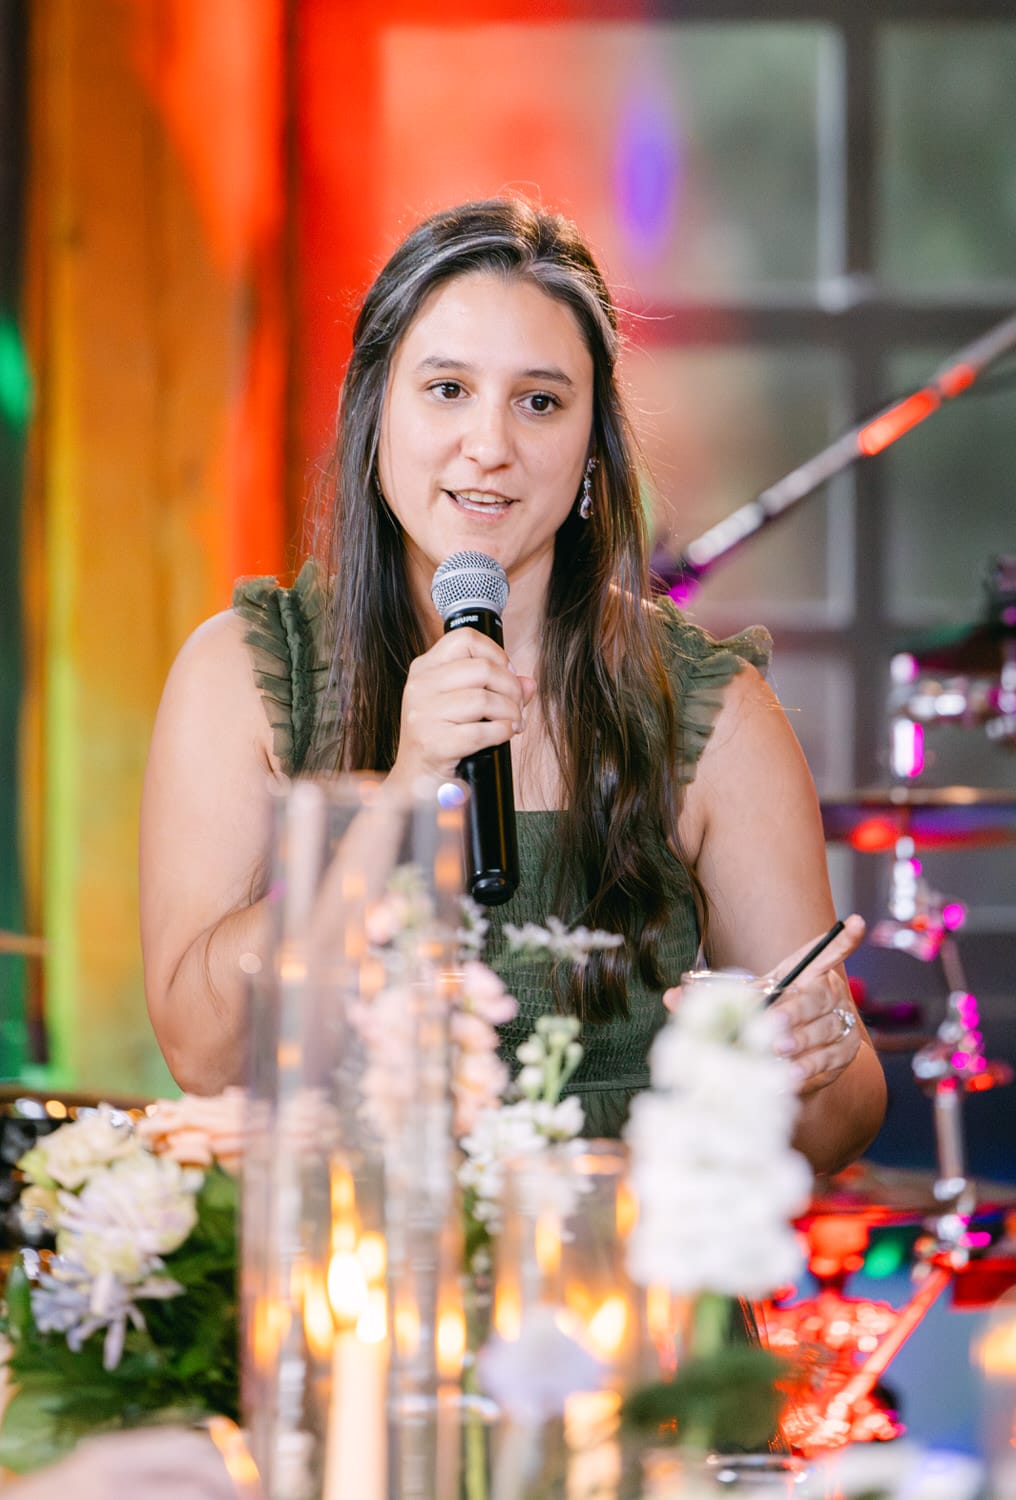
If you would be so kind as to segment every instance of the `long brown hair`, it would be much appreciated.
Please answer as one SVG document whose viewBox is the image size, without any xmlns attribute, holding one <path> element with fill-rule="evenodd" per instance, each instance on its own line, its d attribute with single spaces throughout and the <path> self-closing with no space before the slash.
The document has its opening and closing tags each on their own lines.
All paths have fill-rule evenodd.
<svg viewBox="0 0 1016 1500">
<path fill-rule="evenodd" d="M 411 662 L 426 648 L 404 569 L 402 535 L 376 484 L 376 462 L 382 411 L 393 354 L 429 292 L 456 276 L 483 271 L 529 280 L 572 310 L 593 361 L 593 520 L 585 524 L 574 509 L 557 533 L 539 665 L 539 692 L 559 761 L 563 795 L 553 906 L 564 917 L 623 934 L 626 948 L 600 956 L 569 982 L 568 1004 L 589 1021 L 627 1014 L 626 982 L 635 965 L 649 985 L 661 986 L 658 946 L 674 898 L 695 889 L 691 873 L 660 855 L 677 829 L 676 714 L 661 648 L 661 624 L 650 600 L 646 530 L 632 435 L 616 379 L 620 343 L 616 310 L 594 259 L 572 223 L 516 199 L 465 204 L 424 221 L 397 249 L 369 290 L 355 325 L 352 354 L 342 390 L 336 453 L 319 551 L 334 583 L 329 626 L 333 649 L 327 702 L 308 764 L 314 768 L 388 770 L 396 757 L 403 689 Z"/>
</svg>

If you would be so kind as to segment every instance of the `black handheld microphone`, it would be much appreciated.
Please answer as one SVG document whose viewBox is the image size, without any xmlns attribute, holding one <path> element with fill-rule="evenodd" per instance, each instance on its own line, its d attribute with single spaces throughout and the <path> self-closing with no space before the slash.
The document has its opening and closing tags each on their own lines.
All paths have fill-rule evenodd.
<svg viewBox="0 0 1016 1500">
<path fill-rule="evenodd" d="M 467 837 L 467 859 L 471 895 L 477 902 L 494 906 L 510 900 L 520 881 L 510 746 L 506 743 L 481 750 L 461 761 L 457 771 L 471 792 Z M 495 560 L 480 552 L 464 551 L 451 555 L 435 571 L 430 595 L 444 622 L 446 632 L 468 626 L 503 646 L 502 615 L 510 590 L 505 572 Z"/>
</svg>

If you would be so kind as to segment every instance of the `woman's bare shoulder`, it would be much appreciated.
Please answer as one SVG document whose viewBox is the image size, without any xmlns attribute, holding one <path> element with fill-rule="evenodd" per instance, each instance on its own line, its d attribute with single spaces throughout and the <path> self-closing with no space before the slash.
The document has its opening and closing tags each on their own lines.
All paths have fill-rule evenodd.
<svg viewBox="0 0 1016 1500">
<path fill-rule="evenodd" d="M 783 797 L 811 799 L 814 794 L 810 776 L 798 742 L 781 703 L 759 670 L 747 661 L 723 686 L 720 705 L 693 780 L 686 788 L 680 828 L 686 848 L 699 851 L 709 827 L 719 819 L 723 821 L 736 810 L 743 814 L 750 808 L 769 805 Z"/>
<path fill-rule="evenodd" d="M 187 735 L 192 731 L 208 743 L 241 740 L 252 748 L 265 769 L 279 770 L 272 744 L 272 735 L 255 678 L 251 653 L 246 639 L 249 626 L 235 610 L 228 608 L 201 623 L 185 641 L 171 667 L 160 703 L 157 730 L 168 721 L 169 729 Z"/>
</svg>

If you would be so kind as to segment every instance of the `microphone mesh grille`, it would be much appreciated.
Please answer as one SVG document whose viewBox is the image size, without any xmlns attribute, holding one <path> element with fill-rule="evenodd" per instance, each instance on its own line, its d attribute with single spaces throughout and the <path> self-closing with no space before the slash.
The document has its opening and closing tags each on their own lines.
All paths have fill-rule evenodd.
<svg viewBox="0 0 1016 1500">
<path fill-rule="evenodd" d="M 500 616 L 503 612 L 509 596 L 508 579 L 501 565 L 487 555 L 477 551 L 462 551 L 449 557 L 439 565 L 432 580 L 431 597 L 443 620 L 447 620 L 454 611 L 465 607 L 491 610 Z"/>
</svg>

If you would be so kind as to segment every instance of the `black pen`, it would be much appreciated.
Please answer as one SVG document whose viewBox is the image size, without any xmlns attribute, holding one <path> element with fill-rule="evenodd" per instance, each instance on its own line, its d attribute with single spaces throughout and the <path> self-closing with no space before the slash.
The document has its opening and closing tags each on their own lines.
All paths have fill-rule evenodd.
<svg viewBox="0 0 1016 1500">
<path fill-rule="evenodd" d="M 780 997 L 786 988 L 796 980 L 803 972 L 829 945 L 844 929 L 845 925 L 843 920 L 838 920 L 822 938 L 811 948 L 793 968 L 767 991 L 766 1004 L 770 1004 Z"/>
</svg>

